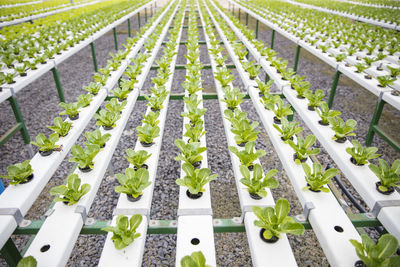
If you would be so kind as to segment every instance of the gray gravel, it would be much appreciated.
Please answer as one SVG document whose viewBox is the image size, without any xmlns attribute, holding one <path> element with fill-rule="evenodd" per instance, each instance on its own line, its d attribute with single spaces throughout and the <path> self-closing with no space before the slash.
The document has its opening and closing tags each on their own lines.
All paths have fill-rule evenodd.
<svg viewBox="0 0 400 267">
<path fill-rule="evenodd" d="M 203 105 L 208 109 L 205 118 L 206 123 L 209 166 L 213 174 L 218 172 L 219 178 L 211 183 L 212 205 L 214 218 L 230 218 L 241 215 L 239 203 L 219 108 L 216 100 L 206 100 Z M 179 151 L 172 142 L 182 136 L 182 119 L 180 115 L 183 109 L 183 101 L 170 101 L 157 174 L 150 219 L 176 219 L 178 203 L 178 186 L 174 183 L 179 174 L 179 163 L 173 159 Z M 58 106 L 58 98 L 51 73 L 49 72 L 23 90 L 17 97 L 30 134 L 32 139 L 39 133 L 51 133 L 46 127 L 61 110 Z M 363 143 L 377 98 L 342 76 L 337 92 L 334 108 L 342 112 L 345 119 L 353 118 L 358 121 L 357 138 Z M 61 80 L 67 101 L 74 101 L 77 96 L 82 93 L 81 87 L 91 81 L 93 70 L 90 48 L 87 47 L 59 66 Z M 259 126 L 261 133 L 256 144 L 258 149 L 266 149 L 267 155 L 260 160 L 265 170 L 275 168 L 279 170 L 277 177 L 281 185 L 272 191 L 275 199 L 286 197 L 291 204 L 291 216 L 302 212 L 301 206 L 265 130 Z M 218 266 L 251 266 L 251 258 L 245 233 L 214 234 Z M 176 235 L 147 235 L 143 266 L 174 266 L 175 260 Z M 299 266 L 329 266 L 313 232 L 308 230 L 302 237 L 288 236 Z M 88 235 L 79 237 L 67 266 L 96 266 L 106 237 L 102 235 Z M 302 51 L 299 67 L 299 74 L 306 75 L 313 88 L 323 89 L 327 94 L 335 71 L 307 52 Z M 138 101 L 124 132 L 112 160 L 115 172 L 121 172 L 129 165 L 124 156 L 125 149 L 134 147 L 136 140 L 135 127 L 140 124 L 141 114 L 146 109 L 144 101 Z M 100 188 L 88 216 L 101 220 L 110 220 L 118 198 L 113 189 L 117 184 L 116 180 L 107 173 L 101 184 Z M 71 169 L 72 164 L 68 162 L 68 155 L 29 212 L 26 218 L 39 220 L 50 204 L 53 198 L 47 193 L 51 187 L 61 184 Z M 28 158 L 21 136 L 17 134 L 0 149 L 0 172 L 4 173 L 7 166 Z M 399 138 L 400 123 L 397 123 L 400 113 L 387 105 L 381 119 L 382 127 L 395 137 Z M 112 32 L 96 41 L 96 50 L 99 67 L 104 67 L 110 51 L 114 51 Z M 295 45 L 277 34 L 275 40 L 275 49 L 293 65 Z M 1 103 L 0 108 L 1 133 L 4 133 L 15 121 L 8 103 Z M 378 148 L 384 159 L 392 161 L 400 156 L 379 137 L 375 137 L 373 145 Z M 211 70 L 203 70 L 203 85 L 207 93 L 215 92 Z M 185 70 L 176 70 L 173 83 L 173 93 L 183 93 L 180 84 L 184 81 Z M 241 105 L 252 120 L 260 120 L 249 99 Z M 259 32 L 261 40 L 269 44 L 271 31 L 260 24 Z M 126 23 L 118 28 L 118 39 L 120 45 L 126 37 Z M 185 48 L 182 44 L 179 49 L 177 64 L 185 64 Z M 13 236 L 18 248 L 22 249 L 29 237 Z M 201 48 L 201 61 L 205 64 L 210 63 L 204 44 Z M 323 149 L 318 158 L 321 162 L 332 161 Z M 150 77 L 156 74 L 152 71 L 144 86 L 145 91 L 150 87 Z M 346 179 L 341 177 L 352 192 L 361 200 Z M 237 74 L 234 86 L 242 86 Z M 96 127 L 93 119 L 88 126 L 88 130 Z M 132 28 L 137 27 L 137 19 L 132 19 Z M 249 18 L 250 26 L 254 30 L 254 20 Z M 81 145 L 85 139 L 82 135 L 77 142 Z M 188 38 L 185 29 L 181 40 Z M 4 260 L 0 258 L 0 266 L 6 266 Z M 302 125 L 305 129 L 304 135 L 310 133 L 306 126 Z M 200 30 L 200 40 L 204 40 L 204 34 Z M 295 115 L 295 120 L 301 122 L 301 118 Z M 350 203 L 353 212 L 357 212 Z"/>
</svg>

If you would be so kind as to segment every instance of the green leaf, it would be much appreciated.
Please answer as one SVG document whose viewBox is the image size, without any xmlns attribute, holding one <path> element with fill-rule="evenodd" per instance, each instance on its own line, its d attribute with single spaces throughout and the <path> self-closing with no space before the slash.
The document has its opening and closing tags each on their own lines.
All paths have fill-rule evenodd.
<svg viewBox="0 0 400 267">
<path fill-rule="evenodd" d="M 282 222 L 289 212 L 290 208 L 289 203 L 286 199 L 280 198 L 276 203 L 275 207 L 276 215 L 278 219 L 278 222 Z"/>
<path fill-rule="evenodd" d="M 37 266 L 37 262 L 35 258 L 32 256 L 27 256 L 29 257 L 25 257 L 21 259 L 18 263 L 17 267 L 35 267 Z"/>
<path fill-rule="evenodd" d="M 392 256 L 396 251 L 398 246 L 398 242 L 396 238 L 393 236 L 389 234 L 385 234 L 380 237 L 378 242 L 376 246 L 376 248 L 378 252 L 378 257 L 381 258 L 386 258 Z"/>
</svg>

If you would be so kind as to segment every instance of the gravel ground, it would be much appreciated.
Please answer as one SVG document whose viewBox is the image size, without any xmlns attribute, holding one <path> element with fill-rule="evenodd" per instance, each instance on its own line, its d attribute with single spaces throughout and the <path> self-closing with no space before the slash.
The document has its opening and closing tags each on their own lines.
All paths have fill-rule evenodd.
<svg viewBox="0 0 400 267">
<path fill-rule="evenodd" d="M 241 215 L 238 197 L 231 167 L 220 111 L 216 100 L 206 100 L 203 105 L 208 109 L 205 117 L 207 136 L 209 167 L 213 173 L 218 173 L 219 178 L 211 183 L 212 205 L 214 218 L 231 218 Z M 173 159 L 179 151 L 172 142 L 182 136 L 182 118 L 180 114 L 183 109 L 183 101 L 170 101 L 157 174 L 150 219 L 176 219 L 178 203 L 178 187 L 174 181 L 179 175 L 179 163 Z M 31 138 L 42 132 L 46 134 L 51 133 L 46 127 L 61 110 L 58 106 L 58 98 L 52 75 L 48 72 L 17 95 Z M 358 121 L 357 138 L 363 143 L 374 110 L 376 97 L 344 77 L 342 77 L 337 91 L 334 108 L 340 110 L 344 119 L 352 118 Z M 60 76 L 67 102 L 74 101 L 76 97 L 82 93 L 81 87 L 92 81 L 93 69 L 90 48 L 87 47 L 59 66 Z M 272 191 L 275 199 L 286 197 L 291 204 L 291 216 L 302 212 L 301 206 L 265 130 L 259 126 L 261 133 L 256 144 L 258 149 L 266 149 L 267 155 L 260 160 L 265 170 L 275 168 L 279 170 L 277 177 L 281 185 Z M 218 266 L 251 266 L 250 254 L 245 233 L 214 234 Z M 176 234 L 166 235 L 147 235 L 143 266 L 174 266 L 175 260 Z M 329 266 L 312 230 L 299 237 L 288 236 L 299 266 Z M 80 235 L 67 266 L 96 266 L 105 240 L 104 235 Z M 327 95 L 331 84 L 334 70 L 307 52 L 302 51 L 299 67 L 299 73 L 306 76 L 314 88 L 323 89 Z M 117 202 L 118 196 L 113 189 L 117 184 L 116 180 L 107 173 L 101 184 L 100 188 L 88 216 L 101 220 L 108 220 L 112 218 L 112 212 Z M 139 125 L 142 112 L 146 109 L 144 101 L 138 101 L 112 159 L 115 172 L 121 172 L 129 165 L 123 155 L 126 148 L 133 148 L 136 141 L 135 128 Z M 61 184 L 72 168 L 72 164 L 68 162 L 68 155 L 41 194 L 26 217 L 30 219 L 40 219 L 53 199 L 48 192 L 51 187 Z M 0 173 L 4 173 L 7 166 L 29 158 L 25 151 L 22 138 L 17 134 L 0 148 Z M 393 136 L 399 138 L 400 123 L 396 123 L 400 116 L 399 112 L 387 106 L 381 118 L 382 127 Z M 109 51 L 114 51 L 112 31 L 95 42 L 99 67 L 105 66 Z M 295 45 L 277 34 L 275 38 L 275 50 L 293 66 Z M 5 132 L 14 122 L 12 111 L 7 103 L 1 103 L 0 108 L 1 133 Z M 400 155 L 380 138 L 375 136 L 373 145 L 379 148 L 383 158 L 391 162 Z M 215 92 L 211 70 L 202 70 L 205 92 Z M 176 70 L 173 83 L 173 93 L 183 92 L 180 85 L 184 80 L 185 70 Z M 260 121 L 258 116 L 249 99 L 241 105 L 252 120 Z M 269 45 L 271 31 L 260 23 L 259 38 Z M 28 240 L 27 236 L 13 236 L 18 248 L 22 249 Z M 126 23 L 118 28 L 118 40 L 121 45 L 126 37 Z M 185 64 L 185 47 L 180 45 L 177 64 Z M 206 65 L 209 61 L 205 45 L 201 45 L 201 61 Z M 317 158 L 322 162 L 332 161 L 324 149 Z M 150 77 L 155 75 L 155 71 L 151 71 L 143 89 L 148 89 L 150 85 Z M 360 201 L 360 198 L 345 178 L 340 177 Z M 88 131 L 96 127 L 93 119 L 88 126 Z M 250 28 L 255 29 L 254 19 L 249 18 Z M 137 28 L 137 19 L 132 19 L 132 29 Z M 235 86 L 242 86 L 240 80 L 236 77 Z M 82 135 L 77 142 L 81 145 L 85 139 Z M 186 28 L 181 41 L 187 40 Z M 200 31 L 200 41 L 204 40 L 204 33 Z M 6 266 L 4 260 L 0 258 L 0 266 Z M 305 134 L 311 133 L 303 124 Z M 296 115 L 295 120 L 302 123 L 300 118 Z M 346 199 L 353 212 L 357 212 Z M 369 230 L 372 235 L 376 236 L 375 231 Z"/>
</svg>

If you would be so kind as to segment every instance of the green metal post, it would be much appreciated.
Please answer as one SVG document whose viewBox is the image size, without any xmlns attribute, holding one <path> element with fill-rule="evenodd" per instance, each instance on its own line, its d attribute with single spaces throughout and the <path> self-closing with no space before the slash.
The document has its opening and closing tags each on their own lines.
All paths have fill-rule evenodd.
<svg viewBox="0 0 400 267">
<path fill-rule="evenodd" d="M 233 5 L 232 10 L 232 16 L 234 16 L 234 9 L 235 9 Z"/>
<path fill-rule="evenodd" d="M 150 10 L 151 8 L 151 13 L 150 15 L 152 18 L 153 14 L 153 6 L 151 4 Z"/>
<path fill-rule="evenodd" d="M 246 26 L 248 26 L 248 13 L 246 13 Z"/>
<path fill-rule="evenodd" d="M 58 71 L 56 66 L 52 68 L 53 77 L 55 81 L 60 101 L 61 102 L 65 102 L 65 100 L 64 96 L 63 91 L 59 77 Z"/>
<path fill-rule="evenodd" d="M 374 112 L 366 138 L 366 143 L 365 141 L 366 146 L 370 146 L 371 144 L 375 133 L 374 128 L 378 123 L 382 113 L 384 107 L 385 101 L 382 100 L 381 96 L 380 96 L 378 101 L 377 102 L 375 112 Z"/>
<path fill-rule="evenodd" d="M 130 17 L 128 20 L 128 37 L 131 37 L 131 26 Z"/>
<path fill-rule="evenodd" d="M 331 90 L 329 96 L 328 102 L 328 106 L 330 109 L 333 105 L 333 102 L 335 95 L 338 83 L 340 76 L 340 71 L 336 70 L 334 77 L 333 84 L 332 82 Z"/>
<path fill-rule="evenodd" d="M 238 18 L 240 22 L 241 16 L 241 11 L 239 7 L 238 10 Z"/>
<path fill-rule="evenodd" d="M 9 101 L 13 111 L 14 115 L 16 119 L 17 123 L 21 124 L 21 128 L 20 130 L 25 144 L 30 144 L 30 137 L 28 132 L 23 118 L 17 102 L 16 100 L 17 99 L 12 96 L 7 100 Z"/>
<path fill-rule="evenodd" d="M 256 20 L 256 39 L 258 39 L 258 32 L 259 22 L 260 21 Z"/>
<path fill-rule="evenodd" d="M 95 49 L 94 44 L 94 42 L 91 42 L 90 47 L 91 45 L 92 59 L 93 59 L 94 71 L 96 72 L 98 71 L 98 67 L 97 62 Z"/>
<path fill-rule="evenodd" d="M 294 67 L 293 68 L 296 73 L 297 71 L 299 58 L 301 49 L 301 46 L 299 45 L 297 45 L 295 59 L 294 63 Z"/>
<path fill-rule="evenodd" d="M 8 265 L 8 266 L 12 267 L 17 266 L 18 262 L 22 259 L 22 257 L 14 243 L 10 237 L 1 250 L 1 254 L 5 260 Z"/>
<path fill-rule="evenodd" d="M 275 30 L 273 28 L 272 32 L 271 41 L 271 47 L 269 48 L 273 49 L 274 45 L 275 34 Z"/>
<path fill-rule="evenodd" d="M 117 36 L 116 27 L 113 28 L 113 32 L 114 40 L 115 50 L 118 50 L 118 43 Z"/>
<path fill-rule="evenodd" d="M 269 81 L 270 79 L 269 75 L 266 73 L 265 78 L 265 83 Z"/>
<path fill-rule="evenodd" d="M 147 8 L 145 8 L 145 23 L 147 23 Z"/>
<path fill-rule="evenodd" d="M 138 14 L 138 27 L 140 30 L 141 26 L 141 22 L 140 15 L 140 11 Z"/>
</svg>

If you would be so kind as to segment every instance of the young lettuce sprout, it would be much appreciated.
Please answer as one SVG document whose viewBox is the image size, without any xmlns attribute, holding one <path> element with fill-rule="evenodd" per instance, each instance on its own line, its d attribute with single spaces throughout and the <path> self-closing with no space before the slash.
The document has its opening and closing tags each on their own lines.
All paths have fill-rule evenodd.
<svg viewBox="0 0 400 267">
<path fill-rule="evenodd" d="M 292 86 L 296 91 L 297 93 L 297 97 L 301 99 L 305 97 L 306 92 L 308 91 L 310 87 L 310 83 L 306 81 L 298 81 L 300 82 L 293 83 Z"/>
<path fill-rule="evenodd" d="M 356 136 L 356 134 L 352 132 L 355 130 L 357 123 L 354 119 L 350 119 L 345 122 L 344 122 L 342 118 L 338 117 L 336 118 L 328 118 L 328 121 L 331 126 L 332 130 L 335 130 L 335 135 L 331 138 L 334 140 L 338 142 L 342 142 L 346 141 L 346 137 L 349 136 Z"/>
<path fill-rule="evenodd" d="M 152 126 L 156 126 L 158 125 L 160 121 L 158 119 L 160 113 L 158 110 L 157 112 L 149 111 L 147 115 L 143 113 L 143 118 L 142 123 L 151 125 Z"/>
<path fill-rule="evenodd" d="M 100 130 L 98 129 L 95 130 L 89 133 L 89 131 L 85 132 L 85 136 L 87 140 L 90 144 L 98 145 L 101 148 L 103 148 L 108 140 L 111 138 L 111 134 L 107 133 L 103 135 L 102 135 Z"/>
<path fill-rule="evenodd" d="M 364 147 L 356 140 L 352 140 L 353 147 L 350 147 L 346 148 L 346 152 L 352 156 L 350 161 L 354 164 L 359 166 L 364 165 L 369 163 L 368 160 L 376 158 L 382 155 L 374 153 L 378 151 L 379 150 L 375 147 Z"/>
<path fill-rule="evenodd" d="M 330 118 L 334 118 L 337 116 L 341 115 L 341 112 L 339 111 L 334 110 L 330 110 L 326 102 L 322 102 L 319 107 L 316 110 L 321 119 L 319 122 L 322 125 L 329 125 L 329 123 L 328 119 Z"/>
<path fill-rule="evenodd" d="M 0 178 L 11 180 L 8 183 L 12 185 L 22 184 L 27 182 L 31 179 L 33 178 L 33 170 L 30 164 L 30 160 L 26 160 L 23 162 L 8 166 L 7 169 L 8 175 L 0 175 Z"/>
<path fill-rule="evenodd" d="M 396 78 L 393 78 L 389 75 L 385 75 L 383 76 L 379 76 L 377 77 L 379 84 L 380 87 L 385 87 L 389 85 L 393 85 L 396 80 Z"/>
<path fill-rule="evenodd" d="M 264 108 L 268 110 L 272 110 L 274 109 L 277 102 L 281 99 L 279 95 L 275 94 L 264 94 L 264 95 L 260 100 L 260 101 L 264 106 Z"/>
<path fill-rule="evenodd" d="M 148 167 L 145 163 L 147 160 L 152 154 L 144 150 L 134 151 L 134 150 L 129 148 L 129 149 L 126 150 L 126 154 L 128 154 L 124 157 L 134 166 L 134 169 L 138 169 L 143 168 L 147 169 Z"/>
<path fill-rule="evenodd" d="M 190 124 L 186 124 L 184 125 L 186 132 L 182 135 L 189 138 L 189 143 L 198 142 L 200 141 L 200 139 L 206 132 L 204 129 L 203 125 L 203 121 L 199 121 L 193 126 L 191 126 Z"/>
<path fill-rule="evenodd" d="M 59 102 L 59 106 L 64 109 L 64 111 L 59 113 L 59 115 L 68 115 L 68 116 L 71 120 L 75 120 L 79 118 L 79 109 L 81 106 L 78 102 L 68 103 L 61 102 L 60 104 Z"/>
<path fill-rule="evenodd" d="M 260 92 L 261 97 L 262 96 L 267 95 L 270 93 L 270 88 L 274 82 L 274 80 L 270 80 L 266 83 L 263 82 L 257 79 L 256 82 L 257 82 L 257 86 Z"/>
<path fill-rule="evenodd" d="M 357 255 L 363 263 L 364 266 L 389 266 L 387 267 L 396 266 L 400 266 L 400 256 L 395 255 L 398 247 L 398 240 L 393 236 L 389 234 L 385 234 L 380 237 L 376 246 L 374 242 L 367 234 L 361 234 L 362 244 L 356 240 L 352 239 L 350 241 L 355 248 Z"/>
<path fill-rule="evenodd" d="M 122 90 L 121 92 L 124 92 L 124 95 L 127 90 L 128 92 L 133 90 L 136 83 L 137 83 L 136 79 L 121 79 L 120 84 L 120 86 Z"/>
<path fill-rule="evenodd" d="M 193 165 L 200 165 L 199 163 L 201 162 L 203 158 L 201 154 L 208 149 L 206 148 L 208 147 L 201 147 L 201 143 L 199 142 L 194 142 L 186 144 L 182 139 L 176 139 L 174 143 L 180 149 L 181 153 L 181 154 L 176 157 L 175 156 L 175 160 L 180 161 Z"/>
<path fill-rule="evenodd" d="M 316 155 L 320 153 L 320 148 L 308 149 L 315 143 L 316 139 L 317 138 L 313 135 L 308 135 L 305 139 L 305 140 L 300 137 L 297 137 L 297 143 L 295 144 L 293 140 L 288 140 L 288 143 L 293 149 L 295 151 L 294 158 L 296 164 L 300 164 L 306 161 L 307 158 L 312 155 Z"/>
<path fill-rule="evenodd" d="M 394 191 L 394 187 L 399 187 L 400 189 L 400 159 L 395 160 L 390 168 L 389 164 L 384 160 L 379 158 L 379 168 L 377 165 L 371 164 L 368 166 L 372 172 L 374 172 L 377 177 L 379 178 L 380 182 L 377 182 L 376 185 L 378 191 L 384 194 L 390 194 Z"/>
<path fill-rule="evenodd" d="M 225 87 L 234 80 L 234 76 L 230 74 L 230 70 L 229 70 L 224 66 L 225 67 L 218 68 L 216 72 L 214 74 L 215 79 L 219 81 L 222 87 Z"/>
<path fill-rule="evenodd" d="M 196 94 L 192 94 L 188 97 L 183 97 L 184 101 L 184 103 L 188 105 L 192 105 L 196 107 L 198 107 L 198 105 L 202 102 L 201 98 L 200 100 L 198 100 L 198 96 Z"/>
<path fill-rule="evenodd" d="M 246 119 L 244 119 L 240 121 L 232 121 L 232 126 L 231 131 L 234 135 L 235 134 L 234 138 L 237 144 L 240 145 L 246 144 L 248 142 L 255 141 L 257 140 L 257 136 L 259 133 L 259 131 L 255 129 L 258 127 L 259 123 L 254 121 L 250 125 L 250 120 Z"/>
<path fill-rule="evenodd" d="M 89 184 L 83 184 L 81 187 L 81 180 L 77 174 L 70 174 L 67 179 L 67 184 L 54 187 L 50 189 L 50 193 L 49 194 L 59 196 L 54 199 L 55 202 L 67 202 L 68 206 L 70 206 L 76 204 L 81 198 L 83 196 L 87 193 L 88 193 L 91 187 Z"/>
<path fill-rule="evenodd" d="M 196 251 L 198 252 L 194 252 L 190 255 L 185 256 L 180 260 L 181 267 L 211 267 L 211 266 L 206 264 L 206 260 L 202 252 L 200 251 Z"/>
<path fill-rule="evenodd" d="M 37 260 L 32 256 L 27 256 L 29 257 L 25 257 L 21 259 L 18 263 L 17 267 L 37 267 Z"/>
<path fill-rule="evenodd" d="M 193 165 L 186 163 L 185 162 L 182 166 L 183 171 L 187 174 L 182 178 L 180 178 L 176 180 L 176 184 L 187 187 L 190 194 L 193 195 L 198 196 L 200 192 L 201 193 L 205 191 L 204 186 L 211 181 L 217 178 L 219 176 L 216 174 L 210 175 L 210 169 L 206 168 L 198 169 L 194 169 Z"/>
<path fill-rule="evenodd" d="M 136 171 L 132 168 L 125 168 L 125 174 L 116 174 L 117 179 L 121 185 L 115 187 L 115 192 L 120 193 L 126 194 L 129 199 L 135 201 L 139 200 L 142 194 L 144 189 L 148 187 L 151 183 L 149 180 L 149 174 L 148 170 L 144 168 L 140 168 Z"/>
<path fill-rule="evenodd" d="M 207 109 L 205 108 L 198 108 L 192 105 L 186 105 L 187 111 L 188 112 L 183 112 L 182 111 L 181 116 L 186 117 L 189 119 L 191 124 L 193 125 L 197 123 L 198 122 L 202 121 L 202 119 L 201 117 L 206 113 Z"/>
<path fill-rule="evenodd" d="M 305 95 L 309 102 L 308 107 L 309 110 L 315 110 L 315 108 L 320 106 L 321 105 L 323 101 L 322 101 L 325 95 L 323 91 L 320 89 L 319 89 L 315 91 L 315 93 L 309 90 L 306 93 L 305 91 Z"/>
<path fill-rule="evenodd" d="M 94 118 L 97 120 L 96 125 L 102 126 L 105 130 L 110 130 L 115 127 L 116 127 L 116 123 L 119 119 L 120 118 L 120 114 L 115 112 L 108 111 L 108 110 L 103 109 L 98 113 L 94 114 Z"/>
<path fill-rule="evenodd" d="M 248 167 L 244 165 L 240 165 L 240 171 L 243 176 L 243 178 L 239 181 L 246 186 L 249 193 L 252 198 L 257 199 L 265 198 L 267 196 L 267 192 L 264 188 L 276 188 L 279 184 L 277 180 L 272 177 L 279 171 L 275 169 L 270 170 L 264 177 L 262 168 L 260 164 L 255 164 L 253 168 L 253 178 L 248 168 Z"/>
<path fill-rule="evenodd" d="M 136 131 L 137 129 L 138 134 L 138 138 L 142 145 L 145 146 L 151 146 L 153 143 L 154 138 L 158 137 L 160 132 L 160 128 L 157 126 L 152 126 L 148 124 L 144 124 L 143 126 L 137 126 Z"/>
<path fill-rule="evenodd" d="M 52 126 L 47 126 L 47 128 L 48 128 L 56 133 L 60 136 L 63 137 L 67 135 L 70 130 L 72 123 L 67 121 L 64 122 L 61 117 L 55 117 L 53 121 L 54 125 Z"/>
<path fill-rule="evenodd" d="M 111 112 L 118 114 L 120 114 L 125 107 L 127 103 L 127 101 L 126 100 L 119 103 L 119 102 L 116 98 L 112 98 L 105 106 L 106 109 Z"/>
<path fill-rule="evenodd" d="M 339 173 L 338 169 L 334 169 L 334 168 L 326 170 L 323 174 L 322 172 L 322 168 L 321 164 L 317 163 L 313 163 L 313 170 L 305 163 L 303 163 L 302 166 L 305 173 L 305 178 L 307 182 L 307 186 L 303 188 L 304 191 L 309 190 L 313 191 L 314 192 L 329 192 L 328 188 L 324 187 L 324 185 L 328 184 L 334 176 L 335 176 Z"/>
<path fill-rule="evenodd" d="M 101 84 L 99 83 L 92 82 L 87 86 L 83 86 L 83 89 L 94 95 L 97 95 L 99 91 L 101 88 Z"/>
<path fill-rule="evenodd" d="M 240 121 L 246 119 L 247 115 L 247 113 L 242 111 L 238 109 L 235 109 L 234 111 L 227 109 L 223 111 L 226 119 L 232 123 L 234 121 Z"/>
<path fill-rule="evenodd" d="M 227 107 L 232 110 L 234 109 L 244 101 L 242 100 L 245 96 L 245 94 L 241 93 L 240 89 L 238 88 L 234 88 L 226 87 L 223 89 L 225 98 L 222 100 L 221 101 L 226 103 Z"/>
<path fill-rule="evenodd" d="M 120 250 L 130 245 L 136 239 L 142 235 L 136 232 L 142 221 L 142 215 L 138 214 L 134 214 L 130 219 L 123 215 L 118 215 L 116 222 L 116 226 L 107 226 L 101 229 L 103 231 L 110 232 L 114 233 L 111 239 L 114 243 L 115 249 Z"/>
<path fill-rule="evenodd" d="M 148 102 L 147 105 L 148 106 L 154 111 L 157 111 L 163 109 L 163 102 L 165 101 L 166 97 L 165 95 L 163 96 L 158 97 L 154 96 L 144 96 Z"/>
<path fill-rule="evenodd" d="M 90 94 L 83 95 L 85 94 L 80 95 L 77 99 L 78 106 L 82 107 L 86 107 L 89 106 L 91 101 L 92 101 L 93 97 L 93 95 L 89 93 Z"/>
<path fill-rule="evenodd" d="M 303 131 L 303 129 L 302 127 L 298 127 L 296 126 L 300 123 L 296 122 L 289 122 L 286 118 L 282 118 L 281 121 L 281 126 L 280 128 L 277 124 L 273 124 L 273 127 L 279 131 L 281 138 L 286 144 L 288 140 L 293 139 L 293 136 Z"/>
<path fill-rule="evenodd" d="M 118 98 L 119 101 L 123 101 L 123 100 L 127 99 L 130 92 L 129 90 L 124 90 L 121 88 L 118 87 L 113 90 L 112 91 L 113 95 Z"/>
<path fill-rule="evenodd" d="M 236 155 L 239 159 L 241 164 L 252 170 L 254 164 L 253 163 L 255 160 L 265 155 L 267 153 L 263 150 L 257 150 L 253 153 L 255 146 L 255 142 L 252 141 L 247 143 L 246 144 L 244 149 L 239 151 L 237 147 L 233 146 L 229 146 L 229 150 Z"/>
<path fill-rule="evenodd" d="M 71 151 L 73 155 L 73 157 L 69 159 L 69 162 L 74 162 L 78 163 L 78 165 L 79 169 L 83 172 L 87 172 L 93 169 L 94 162 L 93 161 L 95 157 L 100 150 L 100 149 L 99 145 L 93 144 L 86 144 L 86 148 L 84 150 L 81 146 L 77 145 L 72 146 Z"/>
<path fill-rule="evenodd" d="M 277 241 L 281 238 L 281 234 L 285 234 L 287 233 L 297 235 L 302 235 L 305 230 L 303 225 L 294 221 L 294 219 L 288 216 L 290 209 L 289 203 L 286 199 L 282 198 L 276 202 L 275 208 L 271 207 L 262 208 L 255 205 L 252 209 L 254 213 L 259 219 L 254 221 L 254 225 L 258 227 L 262 228 L 260 234 L 263 240 L 267 242 L 272 243 Z"/>
<path fill-rule="evenodd" d="M 33 141 L 30 143 L 32 144 L 39 147 L 39 154 L 40 152 L 42 156 L 46 156 L 51 154 L 53 150 L 60 148 L 60 146 L 55 144 L 59 139 L 59 135 L 56 133 L 51 134 L 48 139 L 44 134 L 40 133 L 40 134 L 36 136 L 36 141 L 37 142 Z"/>
</svg>

